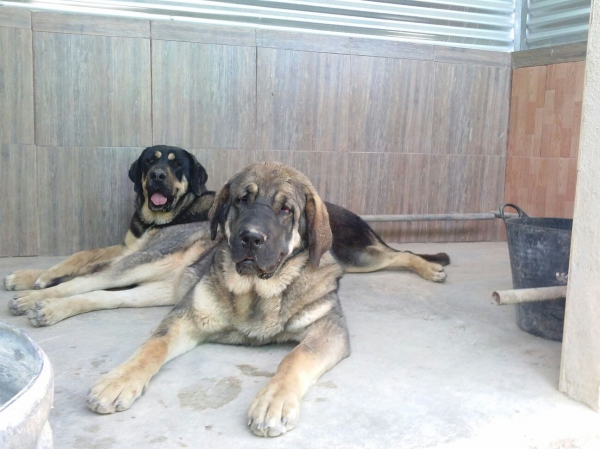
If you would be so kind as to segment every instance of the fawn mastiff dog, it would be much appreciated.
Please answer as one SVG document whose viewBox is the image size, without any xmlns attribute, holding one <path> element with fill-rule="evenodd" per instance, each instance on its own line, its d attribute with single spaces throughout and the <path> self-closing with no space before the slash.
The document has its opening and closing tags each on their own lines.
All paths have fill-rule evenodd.
<svg viewBox="0 0 600 449">
<path fill-rule="evenodd" d="M 206 225 L 197 224 L 206 221 L 216 194 L 206 188 L 207 172 L 192 154 L 180 148 L 160 145 L 147 148 L 131 166 L 129 173 L 136 194 L 134 214 L 128 231 L 122 244 L 100 249 L 79 252 L 47 270 L 21 270 L 8 275 L 4 280 L 5 289 L 21 291 L 9 303 L 9 308 L 15 315 L 26 314 L 32 326 L 48 326 L 74 315 L 95 310 L 123 307 L 144 307 L 176 304 L 173 283 L 181 270 L 194 261 L 211 245 L 204 237 Z M 390 247 L 358 216 L 339 206 L 324 202 L 333 236 L 331 253 L 345 272 L 366 272 L 389 268 L 403 268 L 411 270 L 428 280 L 442 282 L 446 276 L 442 266 L 449 264 L 449 257 L 443 253 L 432 255 L 417 255 L 407 251 L 398 251 Z M 125 290 L 107 291 L 103 289 L 134 287 Z M 121 270 L 137 267 L 124 276 Z"/>
<path fill-rule="evenodd" d="M 284 358 L 273 378 L 260 392 L 248 410 L 248 424 L 253 433 L 260 436 L 278 436 L 294 428 L 298 421 L 301 399 L 313 383 L 324 373 L 350 354 L 349 336 L 337 292 L 343 268 L 330 253 L 332 234 L 327 208 L 307 178 L 296 170 L 279 163 L 256 163 L 239 172 L 217 194 L 210 213 L 210 225 L 198 224 L 193 244 L 185 252 L 198 259 L 184 270 L 176 283 L 178 303 L 164 319 L 150 338 L 124 363 L 103 376 L 93 387 L 87 398 L 89 408 L 102 414 L 129 409 L 165 362 L 186 352 L 203 342 L 230 344 L 259 345 L 278 342 L 294 342 L 298 345 Z M 195 244 L 204 247 L 198 258 Z"/>
</svg>

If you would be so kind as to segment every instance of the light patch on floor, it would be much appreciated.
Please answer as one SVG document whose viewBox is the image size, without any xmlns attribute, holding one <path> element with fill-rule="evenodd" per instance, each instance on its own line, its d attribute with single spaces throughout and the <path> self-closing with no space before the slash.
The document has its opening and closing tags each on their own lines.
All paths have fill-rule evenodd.
<svg viewBox="0 0 600 449">
<path fill-rule="evenodd" d="M 236 377 L 231 376 L 218 380 L 214 378 L 204 379 L 197 383 L 184 388 L 180 389 L 177 395 L 181 406 L 184 407 L 189 407 L 197 411 L 201 411 L 208 408 L 213 409 L 218 409 L 224 406 L 236 398 L 240 394 L 242 381 Z"/>
</svg>

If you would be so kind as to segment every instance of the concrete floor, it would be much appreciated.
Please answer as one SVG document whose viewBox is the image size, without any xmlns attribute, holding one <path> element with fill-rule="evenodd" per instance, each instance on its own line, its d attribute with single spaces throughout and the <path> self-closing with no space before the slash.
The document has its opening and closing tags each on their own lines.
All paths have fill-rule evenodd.
<svg viewBox="0 0 600 449">
<path fill-rule="evenodd" d="M 448 251 L 453 261 L 445 284 L 433 284 L 407 272 L 386 272 L 344 276 L 340 295 L 351 333 L 353 354 L 320 379 L 305 397 L 299 426 L 287 435 L 268 441 L 254 436 L 246 429 L 245 412 L 254 396 L 266 382 L 290 347 L 276 346 L 254 348 L 205 345 L 167 364 L 152 382 L 147 392 L 128 411 L 106 416 L 97 415 L 85 408 L 84 399 L 90 386 L 103 373 L 126 359 L 148 336 L 168 309 L 162 308 L 101 311 L 74 317 L 48 328 L 31 328 L 24 317 L 13 317 L 4 305 L 12 293 L 0 290 L 0 319 L 25 329 L 47 353 L 55 369 L 55 405 L 50 417 L 57 448 L 107 449 L 112 448 L 246 447 L 341 448 L 358 447 L 433 448 L 600 448 L 600 415 L 557 392 L 561 344 L 528 335 L 516 328 L 514 308 L 491 305 L 491 290 L 511 288 L 510 270 L 506 243 L 460 243 L 456 244 L 409 244 L 401 248 L 424 252 Z M 61 258 L 0 258 L 0 277 L 17 268 L 50 266 Z"/>
</svg>

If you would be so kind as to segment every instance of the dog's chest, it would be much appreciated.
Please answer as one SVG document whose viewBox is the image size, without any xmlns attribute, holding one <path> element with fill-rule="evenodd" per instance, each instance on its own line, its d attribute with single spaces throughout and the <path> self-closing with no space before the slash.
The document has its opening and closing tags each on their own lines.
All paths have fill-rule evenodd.
<svg viewBox="0 0 600 449">
<path fill-rule="evenodd" d="M 251 338 L 261 339 L 267 339 L 274 336 L 283 331 L 284 325 L 285 324 L 281 318 L 281 307 L 282 301 L 279 295 L 271 297 L 265 298 L 261 296 L 253 290 L 249 292 L 241 294 L 234 294 L 232 300 L 232 323 L 236 330 L 245 335 Z"/>
</svg>

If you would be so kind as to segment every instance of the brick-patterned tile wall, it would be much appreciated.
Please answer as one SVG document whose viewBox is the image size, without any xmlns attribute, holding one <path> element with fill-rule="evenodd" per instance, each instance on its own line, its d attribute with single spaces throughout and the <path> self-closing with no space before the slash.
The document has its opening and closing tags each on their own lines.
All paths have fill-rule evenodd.
<svg viewBox="0 0 600 449">
<path fill-rule="evenodd" d="M 585 66 L 585 61 L 515 69 L 513 74 L 509 131 L 508 156 L 505 187 L 505 201 L 519 205 L 529 216 L 561 217 L 572 218 L 577 172 L 577 164 Z"/>
</svg>

